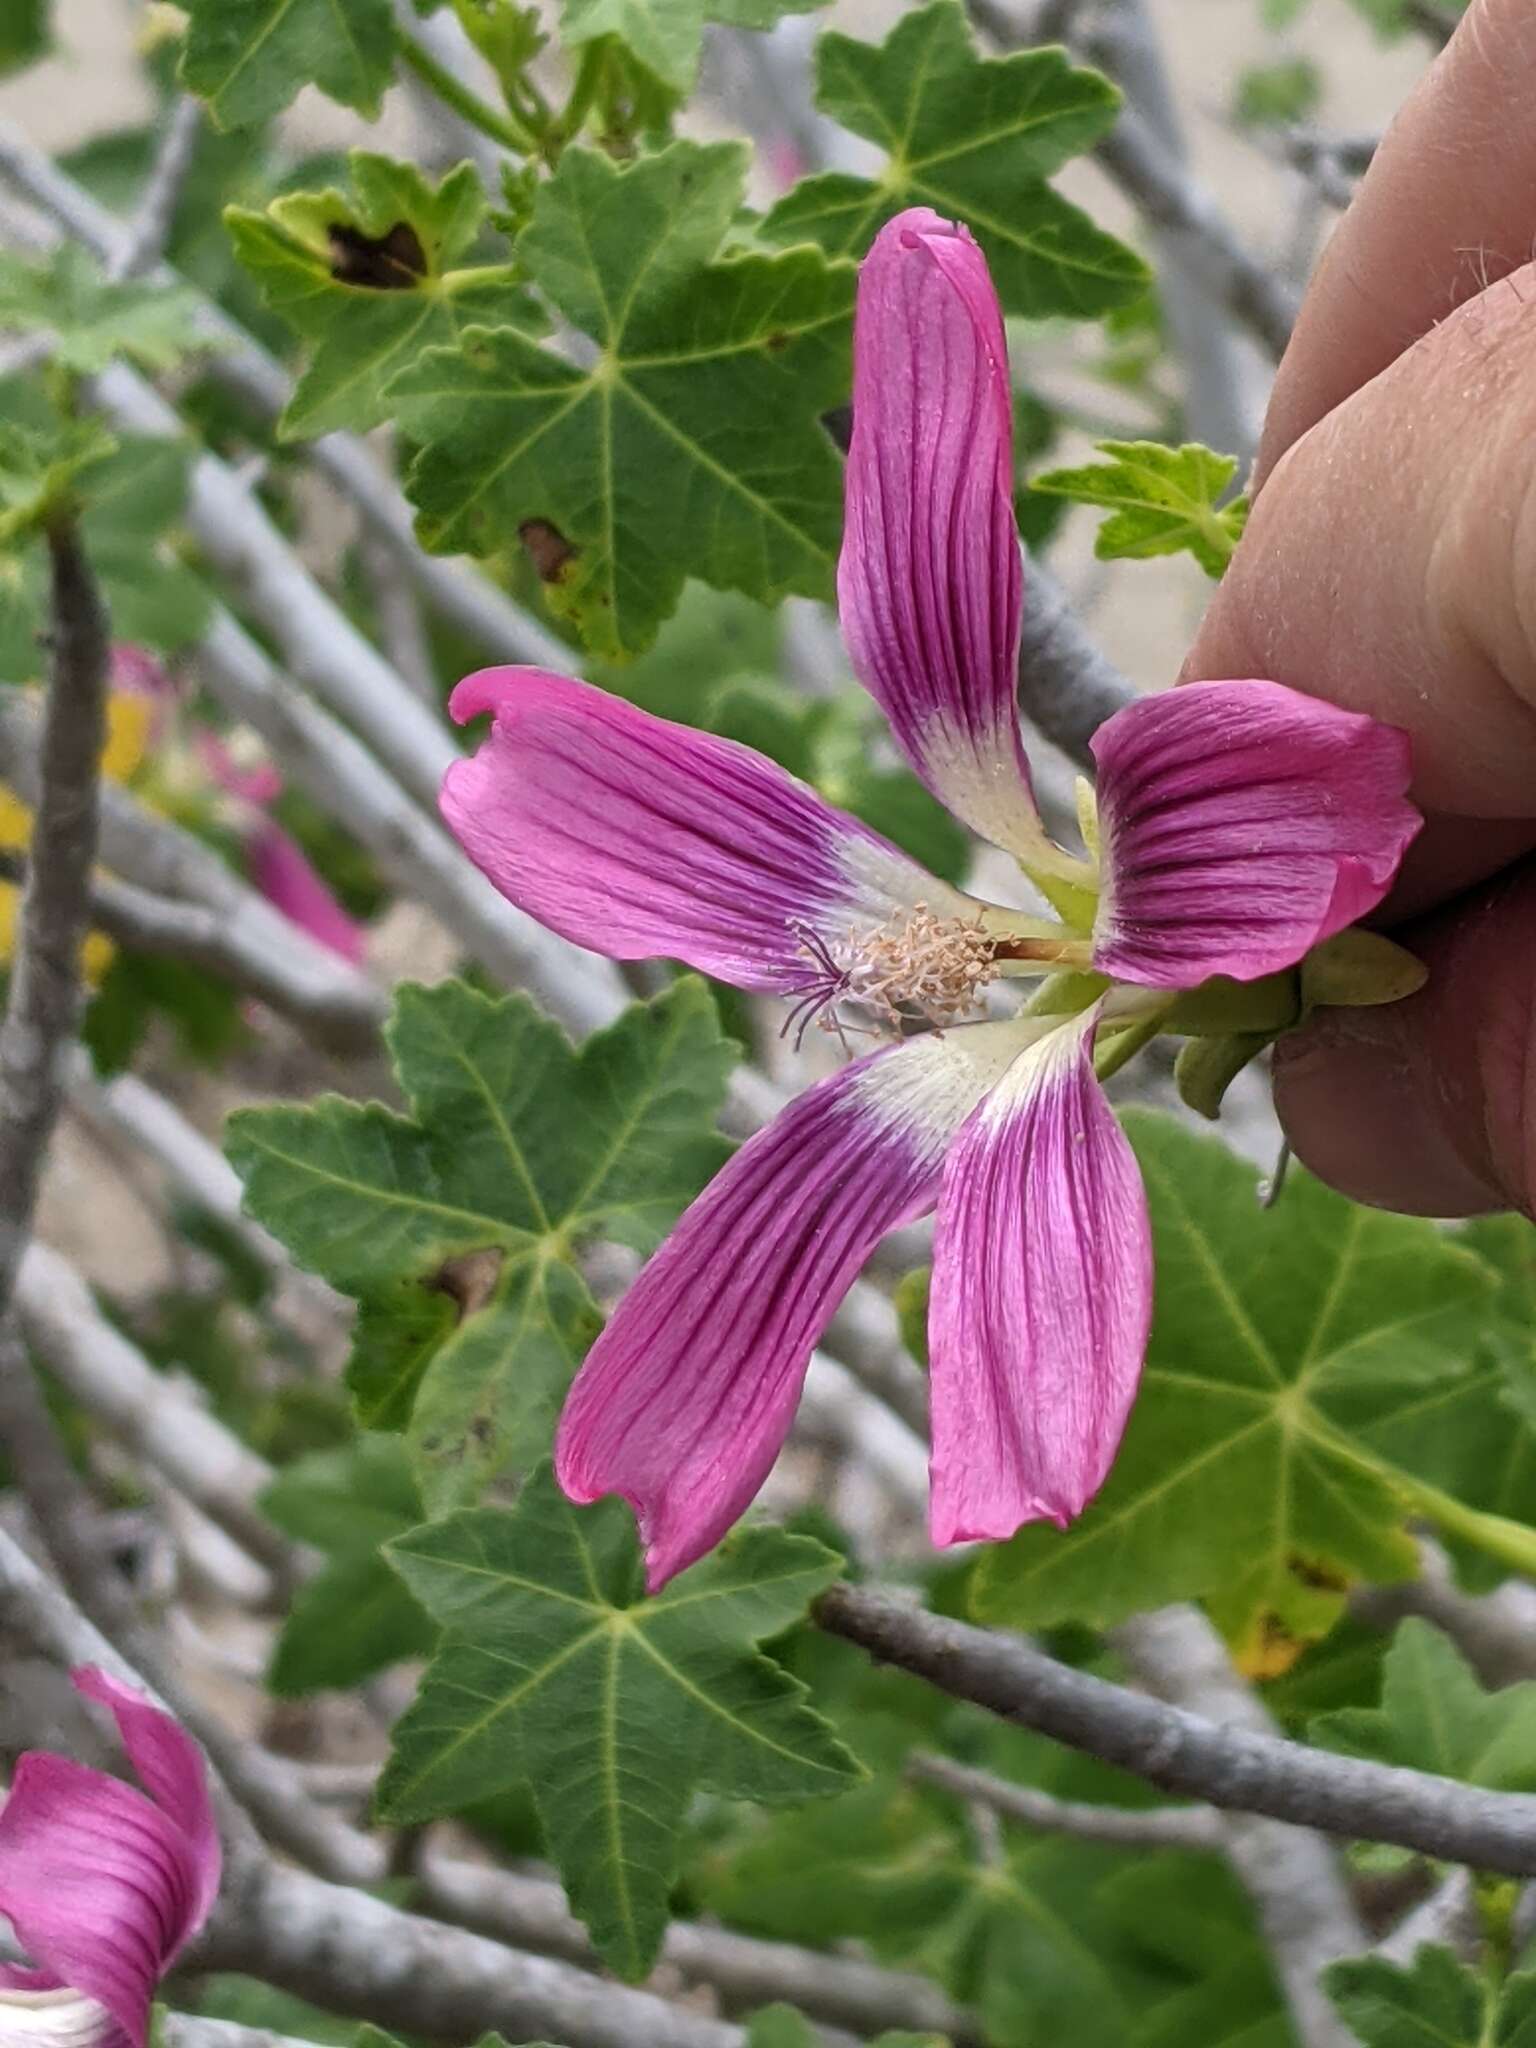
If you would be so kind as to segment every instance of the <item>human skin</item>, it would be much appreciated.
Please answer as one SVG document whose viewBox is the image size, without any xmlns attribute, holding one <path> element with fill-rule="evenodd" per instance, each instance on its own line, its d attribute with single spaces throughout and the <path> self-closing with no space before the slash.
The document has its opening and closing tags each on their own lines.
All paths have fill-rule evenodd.
<svg viewBox="0 0 1536 2048">
<path fill-rule="evenodd" d="M 1200 629 L 1180 679 L 1264 676 L 1403 726 L 1414 739 L 1415 797 L 1427 819 L 1381 922 L 1429 966 L 1421 994 L 1384 1010 L 1333 1010 L 1276 1048 L 1276 1094 L 1282 1121 L 1300 1158 L 1356 1199 L 1414 1213 L 1458 1216 L 1514 1207 L 1536 1214 L 1536 263 L 1536 9 L 1529 0 L 1474 0 L 1455 37 L 1394 122 L 1318 270 L 1278 376 L 1256 465 L 1257 495 L 1247 534 Z"/>
</svg>

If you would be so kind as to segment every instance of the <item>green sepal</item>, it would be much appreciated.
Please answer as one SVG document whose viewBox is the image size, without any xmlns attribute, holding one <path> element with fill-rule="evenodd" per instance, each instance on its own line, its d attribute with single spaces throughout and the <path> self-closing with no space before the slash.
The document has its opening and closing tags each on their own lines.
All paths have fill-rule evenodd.
<svg viewBox="0 0 1536 2048">
<path fill-rule="evenodd" d="M 1410 952 L 1382 934 L 1352 926 L 1313 949 L 1300 966 L 1302 997 L 1305 1010 L 1319 1006 L 1360 1007 L 1379 1006 L 1399 1001 L 1423 988 L 1429 970 Z"/>
<path fill-rule="evenodd" d="M 1213 1122 L 1219 1118 L 1225 1094 L 1240 1073 L 1272 1042 L 1272 1034 L 1263 1031 L 1190 1038 L 1179 1050 L 1175 1063 L 1175 1083 L 1182 1101 L 1199 1115 Z"/>
<path fill-rule="evenodd" d="M 1164 1029 L 1181 1035 L 1203 1037 L 1260 1032 L 1272 1036 L 1299 1023 L 1303 1015 L 1299 978 L 1291 969 L 1245 982 L 1217 975 L 1177 998 L 1166 1013 Z"/>
</svg>

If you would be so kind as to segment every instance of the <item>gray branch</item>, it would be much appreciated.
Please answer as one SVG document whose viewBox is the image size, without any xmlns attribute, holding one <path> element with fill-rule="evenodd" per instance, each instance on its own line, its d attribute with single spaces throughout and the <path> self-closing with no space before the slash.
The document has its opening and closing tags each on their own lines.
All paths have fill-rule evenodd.
<svg viewBox="0 0 1536 2048">
<path fill-rule="evenodd" d="M 203 103 L 188 93 L 177 97 L 163 126 L 154 160 L 136 213 L 107 261 L 109 276 L 123 280 L 136 278 L 159 265 L 173 227 L 175 215 L 192 166 L 203 128 Z"/>
<path fill-rule="evenodd" d="M 1247 475 L 1257 448 L 1258 410 L 1247 363 L 1235 330 L 1212 288 L 1209 268 L 1198 249 L 1191 249 L 1189 230 L 1152 225 L 1153 244 L 1164 285 L 1162 300 L 1175 355 L 1180 365 L 1186 430 L 1192 437 L 1237 458 L 1239 476 Z M 1143 0 L 1118 0 L 1102 12 L 1094 51 L 1164 153 L 1169 165 L 1188 181 L 1190 174 L 1186 140 L 1158 38 Z"/>
<path fill-rule="evenodd" d="M 1176 240 L 1182 263 L 1207 293 L 1253 334 L 1274 360 L 1283 355 L 1298 308 L 1297 298 L 1268 265 L 1248 251 L 1212 195 L 1167 148 L 1150 121 L 1135 107 L 1127 104 L 1111 132 L 1093 147 L 1093 157 L 1156 233 Z M 1039 32 L 1034 14 L 1018 18 L 1004 0 L 967 0 L 970 13 L 1003 49 L 1022 47 Z M 1070 45 L 1091 58 L 1097 55 L 1094 37 L 1080 26 L 1077 9 L 1062 31 Z"/>
<path fill-rule="evenodd" d="M 211 1924 L 186 1957 L 189 1966 L 251 1974 L 333 2010 L 372 2021 L 392 2031 L 467 2041 L 492 2028 L 514 2041 L 553 2040 L 579 2048 L 742 2048 L 741 2028 L 667 2002 L 650 1993 L 603 1981 L 564 1962 L 516 1953 L 494 1940 L 395 1908 L 361 1889 L 337 1885 L 259 1856 L 235 1861 Z"/>
<path fill-rule="evenodd" d="M 1024 608 L 1019 659 L 1019 699 L 1026 718 L 1083 768 L 1092 769 L 1090 742 L 1097 728 L 1138 694 L 1129 680 L 1105 657 L 1078 618 L 1066 592 L 1051 573 L 1025 551 Z"/>
<path fill-rule="evenodd" d="M 1225 1726 L 1056 1662 L 1020 1638 L 927 1614 L 887 1591 L 842 1585 L 822 1596 L 814 1613 L 821 1626 L 949 1693 L 1139 1775 L 1154 1786 L 1234 1812 L 1257 1813 L 1339 1835 L 1387 1842 L 1479 1868 L 1521 1876 L 1536 1875 L 1536 1795 L 1490 1792 L 1427 1773 L 1335 1755 L 1243 1727 Z"/>
<path fill-rule="evenodd" d="M 969 1803 L 983 1806 L 1000 1816 L 1040 1831 L 1059 1833 L 1109 1845 L 1143 1849 L 1168 1848 L 1218 1852 L 1225 1846 L 1219 1817 L 1207 1807 L 1120 1808 L 1065 1799 L 963 1765 L 939 1755 L 918 1752 L 908 1759 L 907 1773 L 919 1782 L 930 1783 Z"/>
<path fill-rule="evenodd" d="M 24 1255 L 16 1278 L 15 1307 L 26 1340 L 66 1390 L 111 1429 L 128 1450 L 145 1460 L 255 1558 L 287 1577 L 294 1575 L 295 1549 L 260 1512 L 255 1501 L 272 1476 L 268 1465 L 210 1413 L 178 1379 L 152 1368 L 135 1346 L 101 1315 L 88 1287 L 66 1260 L 44 1245 L 32 1243 Z"/>
<path fill-rule="evenodd" d="M 105 608 L 72 519 L 59 519 L 46 534 L 50 566 L 49 675 L 40 746 L 40 767 L 28 884 L 24 893 L 7 1009 L 0 1031 L 0 1316 L 9 1302 L 15 1271 L 31 1226 L 44 1155 L 63 1100 L 63 1064 L 73 1043 L 80 997 L 79 954 L 89 925 L 88 888 L 98 838 L 98 763 L 104 743 L 109 631 Z"/>
<path fill-rule="evenodd" d="M 1469 1661 L 1485 1686 L 1498 1687 L 1518 1680 L 1536 1678 L 1536 1585 L 1512 1577 L 1485 1595 L 1469 1595 L 1457 1585 L 1447 1554 L 1437 1543 L 1420 1538 L 1420 1575 L 1402 1583 L 1354 1588 L 1350 1596 L 1350 1609 L 1355 1618 L 1389 1631 L 1410 1614 L 1428 1620 L 1447 1634 Z"/>
<path fill-rule="evenodd" d="M 255 892 L 195 835 L 150 811 L 126 790 L 109 784 L 100 791 L 100 850 L 122 879 L 94 876 L 86 884 L 90 920 L 124 944 L 189 960 L 221 974 L 288 1016 L 336 1051 L 375 1050 L 385 1009 L 383 994 L 369 978 L 295 925 Z M 19 701 L 0 703 L 0 776 L 26 800 L 35 804 L 42 786 L 41 729 L 29 706 Z"/>
<path fill-rule="evenodd" d="M 1367 1934 L 1354 1908 L 1335 1849 L 1320 1833 L 1273 1818 L 1234 1814 L 1221 1817 L 1221 1846 L 1253 1904 L 1299 2038 L 1306 2048 L 1353 2048 L 1353 2038 L 1318 1980 L 1323 1967 L 1366 1946 Z M 1224 1728 L 1245 1730 L 1267 1740 L 1281 1740 L 1267 1709 L 1235 1669 L 1218 1634 L 1198 1608 L 1173 1606 L 1125 1622 L 1109 1636 L 1143 1684 L 1162 1698 Z"/>
</svg>

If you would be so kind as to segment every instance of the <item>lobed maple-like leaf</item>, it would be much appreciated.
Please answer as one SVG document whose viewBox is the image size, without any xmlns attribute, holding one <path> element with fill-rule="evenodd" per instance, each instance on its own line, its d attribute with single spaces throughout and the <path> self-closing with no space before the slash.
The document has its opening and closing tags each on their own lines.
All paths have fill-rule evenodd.
<svg viewBox="0 0 1536 2048">
<path fill-rule="evenodd" d="M 238 128 L 266 121 L 286 107 L 304 85 L 314 84 L 329 97 L 374 119 L 394 68 L 396 39 L 390 0 L 186 0 L 189 20 L 180 70 L 182 84 L 207 101 L 211 118 L 220 129 Z"/>
<path fill-rule="evenodd" d="M 1307 1731 L 1314 1741 L 1331 1748 L 1497 1790 L 1536 1791 L 1536 1681 L 1525 1681 L 1487 1692 L 1459 1650 L 1444 1634 L 1422 1619 L 1410 1616 L 1400 1624 L 1383 1661 L 1380 1702 L 1375 1708 L 1347 1708 L 1314 1717 Z"/>
<path fill-rule="evenodd" d="M 609 34 L 619 39 L 635 59 L 672 92 L 687 93 L 695 83 L 705 20 L 739 28 L 766 29 L 786 15 L 811 11 L 825 0 L 562 0 L 560 39 L 568 46 L 578 46 Z"/>
<path fill-rule="evenodd" d="M 1150 276 L 1140 259 L 1052 189 L 1046 180 L 1105 133 L 1117 116 L 1121 95 L 1099 72 L 1074 66 L 1060 48 L 1046 47 L 986 60 L 977 55 L 959 0 L 938 0 L 906 13 L 882 45 L 869 45 L 837 32 L 824 33 L 817 46 L 817 105 L 830 117 L 888 152 L 877 178 L 832 171 L 803 179 L 771 209 L 761 225 L 764 237 L 782 244 L 811 239 L 832 255 L 861 255 L 883 223 L 908 206 L 923 205 L 966 223 L 983 247 L 1005 309 L 1022 314 L 1090 317 L 1127 303 L 1144 293 Z"/>
<path fill-rule="evenodd" d="M 488 211 L 478 172 L 466 161 L 447 173 L 435 187 L 414 165 L 358 149 L 349 155 L 351 190 L 291 193 L 276 199 L 264 213 L 231 206 L 224 214 L 238 253 L 259 282 L 268 303 L 312 345 L 311 356 L 278 425 L 283 438 L 310 437 L 341 428 L 370 429 L 390 415 L 382 394 L 390 378 L 431 346 L 453 344 L 470 325 L 507 320 L 532 330 L 539 325 L 537 309 L 509 264 L 464 264 Z"/>
<path fill-rule="evenodd" d="M 523 997 L 488 998 L 459 983 L 401 987 L 386 1035 L 412 1116 L 328 1096 L 309 1106 L 246 1110 L 229 1119 L 228 1154 L 245 1182 L 246 1205 L 300 1260 L 361 1302 L 349 1375 L 364 1421 L 404 1429 L 429 1512 L 470 1499 L 505 1463 L 546 1449 L 557 1405 L 600 1320 L 576 1261 L 579 1248 L 599 1237 L 648 1252 L 729 1152 L 714 1124 L 737 1048 L 720 1033 L 713 1001 L 702 983 L 689 977 L 576 1048 Z"/>
<path fill-rule="evenodd" d="M 1193 442 L 1175 448 L 1157 442 L 1102 440 L 1094 445 L 1109 461 L 1045 472 L 1031 479 L 1032 491 L 1107 508 L 1111 515 L 1100 524 L 1094 551 L 1100 559 L 1145 559 L 1187 550 L 1210 577 L 1219 578 L 1230 561 L 1247 519 L 1247 497 L 1220 504 L 1236 473 L 1237 461 Z"/>
<path fill-rule="evenodd" d="M 393 1541 L 387 1554 L 445 1634 L 415 1702 L 399 1722 L 377 1798 L 382 1815 L 404 1822 L 431 1819 L 526 1781 L 571 1901 L 603 1959 L 627 1977 L 644 1975 L 661 1945 L 684 1811 L 699 1788 L 769 1804 L 841 1792 L 859 1769 L 808 1702 L 804 1687 L 754 1648 L 794 1623 L 841 1569 L 839 1557 L 809 1539 L 762 1527 L 746 1527 L 652 1598 L 644 1598 L 640 1552 L 629 1507 L 614 1498 L 580 1510 L 565 1500 L 546 1465 L 532 1475 L 513 1509 L 466 1510 Z"/>
<path fill-rule="evenodd" d="M 109 281 L 80 245 L 65 241 L 40 262 L 0 250 L 0 332 L 45 333 L 51 337 L 53 359 L 65 368 L 87 376 L 101 371 L 118 356 L 126 356 L 151 369 L 168 368 L 191 348 L 207 345 L 196 330 L 196 296 L 188 289 L 151 283 Z"/>
<path fill-rule="evenodd" d="M 1351 1958 L 1329 1965 L 1321 1980 L 1343 2018 L 1366 2048 L 1536 2048 L 1536 1972 L 1516 1972 L 1499 1981 L 1487 1972 L 1470 1969 L 1442 1946 L 1423 1946 L 1406 1969 L 1376 1955 Z"/>
<path fill-rule="evenodd" d="M 791 592 L 827 596 L 841 528 L 841 465 L 819 417 L 847 394 L 849 323 L 856 272 L 810 249 L 719 258 L 720 247 L 741 200 L 748 155 L 739 145 L 677 142 L 624 168 L 594 150 L 569 149 L 537 197 L 516 251 L 521 269 L 587 343 L 573 361 L 514 326 L 472 328 L 455 348 L 430 348 L 390 383 L 386 401 L 421 448 L 407 480 L 422 542 L 436 551 L 490 554 L 520 535 L 544 583 L 551 608 L 574 621 L 593 650 L 613 656 L 643 649 L 676 605 L 687 575 L 770 602 Z"/>
</svg>

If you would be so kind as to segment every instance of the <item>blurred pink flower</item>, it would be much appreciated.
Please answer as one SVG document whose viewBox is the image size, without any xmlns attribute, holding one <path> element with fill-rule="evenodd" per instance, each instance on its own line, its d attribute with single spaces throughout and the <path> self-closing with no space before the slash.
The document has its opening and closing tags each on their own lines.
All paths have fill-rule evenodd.
<svg viewBox="0 0 1536 2048">
<path fill-rule="evenodd" d="M 103 1671 L 87 1667 L 72 1674 L 78 1691 L 109 1709 L 143 1790 L 50 1752 L 23 1755 L 0 1815 L 0 1914 L 8 1918 L 30 1964 L 0 1964 L 0 2040 L 9 2048 L 144 2048 L 152 1999 L 158 1982 L 207 1919 L 218 1890 L 222 1861 L 201 1752 L 173 1718 Z"/>
</svg>

